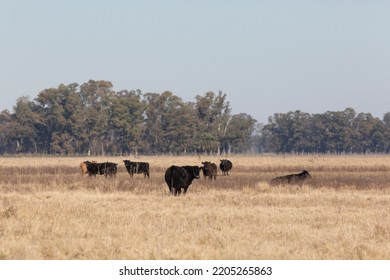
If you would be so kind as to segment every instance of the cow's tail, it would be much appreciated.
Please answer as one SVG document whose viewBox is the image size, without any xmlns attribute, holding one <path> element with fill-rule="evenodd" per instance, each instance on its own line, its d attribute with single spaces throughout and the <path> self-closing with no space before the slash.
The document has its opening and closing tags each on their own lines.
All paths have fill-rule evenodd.
<svg viewBox="0 0 390 280">
<path fill-rule="evenodd" d="M 170 193 L 173 194 L 174 192 L 174 177 L 175 169 L 176 169 L 174 165 L 171 166 L 170 183 Z"/>
<path fill-rule="evenodd" d="M 150 177 L 150 173 L 149 169 L 150 171 L 149 164 L 148 162 L 146 165 L 146 171 L 147 169 L 146 174 L 149 179 Z"/>
</svg>

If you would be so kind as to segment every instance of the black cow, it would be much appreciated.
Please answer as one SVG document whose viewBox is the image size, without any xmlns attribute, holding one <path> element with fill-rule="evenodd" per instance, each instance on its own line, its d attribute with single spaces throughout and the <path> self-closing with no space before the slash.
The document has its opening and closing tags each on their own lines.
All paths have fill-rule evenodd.
<svg viewBox="0 0 390 280">
<path fill-rule="evenodd" d="M 103 174 L 107 177 L 108 174 L 111 178 L 113 176 L 115 177 L 117 173 L 117 163 L 107 162 L 105 163 L 101 163 L 101 167 L 100 167 L 103 172 Z"/>
<path fill-rule="evenodd" d="M 194 179 L 199 179 L 199 175 L 200 169 L 198 166 L 177 166 L 173 165 L 167 169 L 165 173 L 165 180 L 169 188 L 170 192 L 176 196 L 181 194 L 181 189 L 184 189 L 184 194 L 186 193 L 188 188 L 191 184 Z"/>
<path fill-rule="evenodd" d="M 83 162 L 86 164 L 87 172 L 89 176 L 95 176 L 95 178 L 97 174 L 100 174 L 99 169 L 99 163 L 87 161 Z"/>
<path fill-rule="evenodd" d="M 208 177 L 210 179 L 214 179 L 215 181 L 217 174 L 217 165 L 214 163 L 209 162 L 205 161 L 207 162 L 202 162 L 203 166 L 199 168 L 203 171 L 204 178 L 206 179 Z"/>
<path fill-rule="evenodd" d="M 231 161 L 226 159 L 222 159 L 221 161 L 220 159 L 220 169 L 223 171 L 223 175 L 229 175 L 229 171 L 231 170 L 233 166 Z"/>
<path fill-rule="evenodd" d="M 146 175 L 149 179 L 150 178 L 149 167 L 149 163 L 145 162 L 133 162 L 129 160 L 125 160 L 123 161 L 128 172 L 131 176 L 133 179 L 133 175 L 136 174 L 143 174 L 145 179 Z"/>
<path fill-rule="evenodd" d="M 270 183 L 270 184 L 274 185 L 287 184 L 301 184 L 307 179 L 313 178 L 312 177 L 307 170 L 303 170 L 301 173 L 297 174 L 293 174 L 277 177 L 272 179 Z"/>
<path fill-rule="evenodd" d="M 95 178 L 97 174 L 101 175 L 105 175 L 106 178 L 109 175 L 111 177 L 116 175 L 117 171 L 117 164 L 112 162 L 98 163 L 87 161 L 85 161 L 85 163 L 87 167 L 87 171 L 90 177 L 91 176 L 95 176 Z"/>
</svg>

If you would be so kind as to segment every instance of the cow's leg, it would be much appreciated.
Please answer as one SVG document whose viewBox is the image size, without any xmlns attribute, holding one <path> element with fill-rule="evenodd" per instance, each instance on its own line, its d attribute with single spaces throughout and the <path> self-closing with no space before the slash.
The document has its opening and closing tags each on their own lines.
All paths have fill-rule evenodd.
<svg viewBox="0 0 390 280">
<path fill-rule="evenodd" d="M 175 191 L 175 196 L 178 195 L 182 194 L 181 193 L 181 188 L 176 188 Z"/>
</svg>

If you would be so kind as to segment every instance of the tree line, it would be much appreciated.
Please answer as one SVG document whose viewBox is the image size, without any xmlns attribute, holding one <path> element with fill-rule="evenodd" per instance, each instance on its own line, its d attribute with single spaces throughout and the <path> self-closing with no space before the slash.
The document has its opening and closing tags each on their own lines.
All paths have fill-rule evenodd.
<svg viewBox="0 0 390 280">
<path fill-rule="evenodd" d="M 4 109 L 0 114 L 0 154 L 58 154 L 65 155 L 180 154 L 200 154 L 293 153 L 390 153 L 390 113 L 386 113 L 382 120 L 367 113 L 357 113 L 353 108 L 347 108 L 343 111 L 330 111 L 320 114 L 311 114 L 299 111 L 292 111 L 285 113 L 277 113 L 269 117 L 267 124 L 258 123 L 253 117 L 245 113 L 233 114 L 226 94 L 210 92 L 196 96 L 194 102 L 186 102 L 168 90 L 162 93 L 143 93 L 139 90 L 128 90 L 114 91 L 112 82 L 91 80 L 82 84 L 75 83 L 42 90 L 33 101 L 28 97 L 22 97 L 18 99 L 12 113 Z"/>
<path fill-rule="evenodd" d="M 161 93 L 143 93 L 139 90 L 130 90 L 114 91 L 112 82 L 91 80 L 80 85 L 75 83 L 42 90 L 34 100 L 24 96 L 17 100 L 13 114 L 6 110 L 0 113 L 0 154 L 15 154 L 20 153 L 77 155 L 84 154 L 99 155 L 114 154 L 175 154 L 198 153 L 245 153 L 250 145 L 250 140 L 256 120 L 244 113 L 232 115 L 230 106 L 225 93 L 208 92 L 203 95 L 197 95 L 194 102 L 185 102 L 179 97 L 168 91 Z"/>
<path fill-rule="evenodd" d="M 299 111 L 293 111 L 286 113 L 277 113 L 268 118 L 268 124 L 265 125 L 262 130 L 261 142 L 265 151 L 279 153 L 327 153 L 338 154 L 345 153 L 349 154 L 386 153 L 390 153 L 390 113 L 386 113 L 382 119 L 375 117 L 370 113 L 357 113 L 353 108 L 347 108 L 342 111 L 328 111 L 322 114 L 310 114 Z"/>
</svg>

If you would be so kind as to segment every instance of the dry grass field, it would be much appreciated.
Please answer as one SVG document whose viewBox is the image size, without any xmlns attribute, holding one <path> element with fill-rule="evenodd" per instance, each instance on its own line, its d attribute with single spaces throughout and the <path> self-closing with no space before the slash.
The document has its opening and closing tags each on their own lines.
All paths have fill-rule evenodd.
<svg viewBox="0 0 390 280">
<path fill-rule="evenodd" d="M 82 176 L 78 164 L 87 158 L 57 157 L 0 157 L 0 259 L 140 259 L 144 260 L 165 259 L 337 259 L 390 259 L 390 156 L 309 156 L 230 156 L 233 166 L 230 176 L 222 176 L 220 169 L 216 182 L 201 178 L 193 182 L 186 196 L 175 197 L 169 194 L 163 178 L 166 168 L 172 165 L 199 165 L 205 159 L 219 164 L 219 156 L 155 157 L 127 158 L 133 160 L 149 162 L 151 167 L 151 179 L 144 179 L 142 175 L 136 175 L 132 180 L 127 173 L 121 157 L 88 158 L 100 161 L 112 161 L 120 164 L 116 179 Z M 271 177 L 300 172 L 306 168 L 314 177 L 303 185 L 269 186 Z"/>
</svg>

